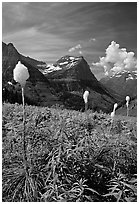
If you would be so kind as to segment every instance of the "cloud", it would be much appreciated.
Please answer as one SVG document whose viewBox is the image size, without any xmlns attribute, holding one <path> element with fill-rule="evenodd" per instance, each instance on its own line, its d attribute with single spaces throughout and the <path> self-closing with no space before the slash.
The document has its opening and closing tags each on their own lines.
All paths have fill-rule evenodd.
<svg viewBox="0 0 139 204">
<path fill-rule="evenodd" d="M 77 44 L 77 45 L 69 49 L 69 52 L 72 52 L 82 48 L 83 47 L 79 44 Z"/>
<path fill-rule="evenodd" d="M 90 41 L 91 42 L 95 42 L 96 40 L 96 38 L 90 38 L 89 42 Z"/>
<path fill-rule="evenodd" d="M 36 59 L 46 61 L 50 63 L 53 63 L 61 57 L 68 54 L 79 55 L 83 55 L 90 66 L 92 60 L 97 63 L 99 60 L 99 56 L 103 56 L 107 44 L 113 40 L 123 42 L 128 48 L 136 53 L 136 32 L 137 23 L 136 20 L 136 2 L 123 4 L 114 2 L 109 3 L 101 2 L 103 3 L 93 2 L 22 2 L 3 2 L 2 5 L 2 37 L 4 42 L 7 43 L 12 42 L 20 53 L 27 56 L 27 55 Z M 101 69 L 94 66 L 94 72 L 96 75 L 100 72 L 104 74 L 104 68 L 102 64 Z M 131 56 L 124 62 L 127 68 L 131 66 Z M 111 70 L 111 62 L 105 64 L 105 69 L 107 73 L 109 63 L 110 68 Z M 114 69 L 118 69 L 117 65 Z"/>
<path fill-rule="evenodd" d="M 96 63 L 92 63 L 94 64 L 92 65 L 101 66 L 104 68 L 105 75 L 112 75 L 118 72 L 120 72 L 124 70 L 136 70 L 137 68 L 137 61 L 134 55 L 134 52 L 128 52 L 127 53 L 126 48 L 120 48 L 120 45 L 113 41 L 111 43 L 106 50 L 105 54 L 107 55 L 104 57 L 100 57 L 100 61 Z"/>
<path fill-rule="evenodd" d="M 80 49 L 79 54 L 82 55 L 83 55 L 83 53 Z"/>
<path fill-rule="evenodd" d="M 12 42 L 18 51 L 22 54 L 39 60 L 48 61 L 48 59 L 50 63 L 54 63 L 57 60 L 62 56 L 64 56 L 67 52 L 67 47 L 73 43 L 69 40 L 59 36 L 53 34 L 47 33 L 45 34 L 39 31 L 40 30 L 36 27 L 30 27 L 32 28 L 22 30 L 8 34 L 3 37 L 3 41 L 6 43 Z"/>
</svg>

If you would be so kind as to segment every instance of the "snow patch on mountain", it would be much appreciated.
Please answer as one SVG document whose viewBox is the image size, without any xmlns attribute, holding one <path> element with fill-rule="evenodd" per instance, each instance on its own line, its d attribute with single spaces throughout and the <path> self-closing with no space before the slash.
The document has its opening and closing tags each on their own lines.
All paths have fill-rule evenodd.
<svg viewBox="0 0 139 204">
<path fill-rule="evenodd" d="M 59 63 L 59 65 L 64 65 L 69 63 L 66 61 L 64 62 Z"/>
<path fill-rule="evenodd" d="M 136 80 L 137 78 L 137 70 L 131 71 L 124 70 L 121 72 L 116 73 L 109 77 L 112 78 L 114 77 L 119 78 L 123 76 L 123 74 L 126 78 L 125 79 L 126 81 L 131 80 Z"/>
<path fill-rule="evenodd" d="M 70 60 L 75 60 L 75 57 L 69 57 Z"/>
<path fill-rule="evenodd" d="M 117 75 L 114 77 L 121 77 L 123 75 Z"/>
<path fill-rule="evenodd" d="M 70 56 L 67 55 L 61 58 L 61 59 L 56 62 L 56 65 L 60 67 L 65 69 L 69 69 L 78 64 L 79 60 L 81 60 L 81 57 L 78 57 Z"/>
<path fill-rule="evenodd" d="M 43 72 L 43 74 L 46 74 L 56 71 L 60 70 L 63 69 L 58 66 L 55 67 L 54 65 L 47 65 L 47 67 Z"/>
<path fill-rule="evenodd" d="M 133 71 L 132 71 L 137 78 L 137 70 Z"/>
<path fill-rule="evenodd" d="M 50 64 L 40 65 L 37 66 L 41 69 L 38 69 L 45 75 L 52 72 L 58 71 L 64 69 L 69 69 L 78 64 L 79 60 L 81 60 L 81 57 L 65 56 L 63 57 L 54 64 Z"/>
<path fill-rule="evenodd" d="M 128 78 L 127 76 L 126 81 L 131 80 L 133 80 L 137 78 L 132 76 L 134 75 L 128 74 Z"/>
<path fill-rule="evenodd" d="M 42 67 L 45 68 L 47 67 L 47 64 L 38 64 L 37 67 L 42 68 Z"/>
</svg>

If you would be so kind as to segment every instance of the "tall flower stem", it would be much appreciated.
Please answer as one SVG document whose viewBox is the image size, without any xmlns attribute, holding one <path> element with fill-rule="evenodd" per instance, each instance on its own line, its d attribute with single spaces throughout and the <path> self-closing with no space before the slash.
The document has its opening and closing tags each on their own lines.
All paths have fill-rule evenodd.
<svg viewBox="0 0 139 204">
<path fill-rule="evenodd" d="M 22 87 L 22 94 L 23 110 L 23 142 L 22 140 L 23 144 L 23 159 L 24 167 L 26 175 L 27 180 L 28 180 L 31 185 L 31 186 L 33 193 L 34 199 L 36 199 L 36 189 L 33 181 L 31 177 L 30 176 L 30 175 L 27 162 L 27 145 L 25 135 L 25 107 L 24 92 L 24 87 Z M 28 198 L 28 193 L 27 196 Z"/>
<path fill-rule="evenodd" d="M 23 109 L 23 142 L 22 140 L 23 144 L 23 157 L 24 167 L 26 171 L 26 173 L 28 173 L 27 170 L 27 158 L 26 145 L 25 130 L 25 108 L 24 93 L 24 87 L 22 87 L 22 95 Z"/>
<path fill-rule="evenodd" d="M 88 103 L 89 102 L 85 103 L 85 113 L 87 111 L 88 107 Z"/>
<path fill-rule="evenodd" d="M 127 118 L 129 114 L 129 109 L 127 105 Z"/>
</svg>

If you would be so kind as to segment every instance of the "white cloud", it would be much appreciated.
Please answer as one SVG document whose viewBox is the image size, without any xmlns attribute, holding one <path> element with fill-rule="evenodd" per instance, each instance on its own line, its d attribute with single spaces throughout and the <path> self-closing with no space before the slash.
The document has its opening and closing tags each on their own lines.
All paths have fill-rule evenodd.
<svg viewBox="0 0 139 204">
<path fill-rule="evenodd" d="M 38 27 L 30 27 L 32 28 L 23 29 L 19 31 L 16 31 L 11 33 L 7 33 L 7 35 L 3 36 L 3 43 L 4 41 L 7 45 L 10 42 L 12 42 L 17 50 L 18 50 L 18 52 L 26 56 L 29 56 L 35 59 L 45 61 L 49 60 L 49 63 L 53 63 L 57 60 L 62 56 L 64 55 L 67 50 L 67 46 L 68 48 L 70 44 L 71 46 L 71 41 L 65 38 L 58 35 L 52 34 L 48 32 L 49 33 L 44 33 L 39 31 Z"/>
<path fill-rule="evenodd" d="M 81 50 L 80 49 L 79 53 L 81 56 L 83 54 Z"/>
<path fill-rule="evenodd" d="M 115 42 L 113 40 L 106 50 L 105 54 L 107 55 L 105 57 L 101 57 L 99 62 L 95 63 L 92 65 L 101 66 L 104 68 L 105 75 L 109 75 L 114 74 L 118 72 L 120 72 L 124 70 L 136 70 L 137 68 L 137 61 L 134 55 L 134 52 L 128 52 L 127 53 L 126 48 L 120 48 L 119 44 L 118 44 Z"/>
<path fill-rule="evenodd" d="M 69 52 L 71 52 L 75 51 L 75 47 L 73 47 L 69 49 Z"/>
<path fill-rule="evenodd" d="M 80 44 L 79 44 L 74 47 L 77 49 L 81 49 L 82 48 Z"/>
<path fill-rule="evenodd" d="M 72 52 L 82 48 L 83 47 L 79 44 L 77 44 L 77 45 L 69 49 L 69 52 Z"/>
<path fill-rule="evenodd" d="M 91 41 L 95 42 L 96 40 L 96 38 L 90 38 L 89 42 L 90 41 L 91 43 Z"/>
</svg>

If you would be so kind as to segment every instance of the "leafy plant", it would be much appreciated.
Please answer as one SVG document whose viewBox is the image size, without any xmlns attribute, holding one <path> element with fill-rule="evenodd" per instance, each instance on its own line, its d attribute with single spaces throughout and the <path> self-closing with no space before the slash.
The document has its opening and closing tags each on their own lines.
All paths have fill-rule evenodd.
<svg viewBox="0 0 139 204">
<path fill-rule="evenodd" d="M 108 189 L 109 193 L 104 195 L 104 196 L 113 198 L 114 196 L 115 200 L 115 201 L 120 202 L 136 202 L 137 198 L 137 190 L 136 186 L 137 182 L 136 174 L 130 181 L 127 177 L 127 176 L 119 172 L 119 173 L 114 176 L 114 178 L 109 181 Z"/>
<path fill-rule="evenodd" d="M 26 119 L 25 123 L 26 127 L 25 131 L 27 147 L 27 170 L 28 174 L 26 174 L 23 163 L 22 134 L 23 130 L 22 119 L 22 105 L 3 103 L 3 110 L 3 158 L 3 201 L 10 202 L 68 202 L 88 202 L 100 202 L 119 201 L 123 202 L 128 201 L 136 201 L 136 186 L 137 186 L 135 174 L 137 173 L 137 149 L 136 124 L 130 120 L 116 120 L 113 124 L 111 131 L 109 131 L 111 123 L 109 115 L 97 112 L 93 113 L 89 110 L 85 113 L 70 110 L 31 106 L 26 106 Z"/>
</svg>

